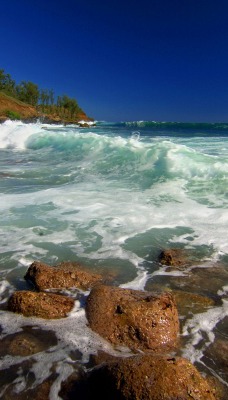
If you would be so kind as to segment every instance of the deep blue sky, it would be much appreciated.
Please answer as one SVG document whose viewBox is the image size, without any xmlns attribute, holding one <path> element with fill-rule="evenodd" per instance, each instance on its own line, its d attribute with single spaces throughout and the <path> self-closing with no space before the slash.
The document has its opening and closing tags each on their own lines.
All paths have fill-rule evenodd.
<svg viewBox="0 0 228 400">
<path fill-rule="evenodd" d="M 228 121 L 228 0 L 84 0 L 2 0 L 0 11 L 0 68 L 11 74 L 18 84 L 21 80 L 31 80 L 41 88 L 54 89 L 56 95 L 66 94 L 75 98 L 88 115 L 100 120 L 116 121 L 121 120 L 137 120 L 214 122 L 219 121 Z"/>
</svg>

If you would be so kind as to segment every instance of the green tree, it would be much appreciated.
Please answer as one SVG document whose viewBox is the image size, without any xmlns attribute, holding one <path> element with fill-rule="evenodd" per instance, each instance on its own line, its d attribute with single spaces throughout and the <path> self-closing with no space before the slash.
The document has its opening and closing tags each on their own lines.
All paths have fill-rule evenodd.
<svg viewBox="0 0 228 400">
<path fill-rule="evenodd" d="M 51 89 L 49 90 L 49 94 L 50 102 L 51 106 L 53 106 L 55 101 L 54 94 L 54 93 L 53 89 Z"/>
<path fill-rule="evenodd" d="M 57 101 L 57 105 L 60 111 L 60 114 L 65 117 L 70 118 L 72 118 L 78 114 L 81 110 L 76 100 L 67 96 L 68 95 L 64 95 L 62 96 L 58 96 Z"/>
<path fill-rule="evenodd" d="M 22 101 L 30 104 L 34 106 L 37 106 L 40 95 L 39 90 L 37 85 L 32 82 L 28 81 L 29 82 L 23 81 L 17 86 L 17 97 Z"/>
<path fill-rule="evenodd" d="M 46 95 L 44 90 L 40 90 L 39 99 L 42 111 L 44 111 L 44 108 Z"/>
<path fill-rule="evenodd" d="M 15 97 L 22 101 L 37 107 L 43 111 L 41 112 L 52 113 L 56 113 L 61 118 L 68 120 L 78 117 L 76 116 L 82 111 L 75 99 L 70 97 L 66 95 L 58 96 L 56 104 L 55 103 L 55 97 L 53 89 L 39 89 L 37 85 L 30 81 L 22 81 L 18 86 L 12 78 L 11 78 L 10 74 L 5 73 L 4 69 L 0 69 L 0 90 L 11 96 Z"/>
<path fill-rule="evenodd" d="M 6 93 L 7 94 L 14 96 L 16 93 L 15 85 L 15 81 L 11 78 L 10 74 L 6 74 L 4 73 L 4 69 L 1 69 L 0 72 L 0 90 Z"/>
</svg>

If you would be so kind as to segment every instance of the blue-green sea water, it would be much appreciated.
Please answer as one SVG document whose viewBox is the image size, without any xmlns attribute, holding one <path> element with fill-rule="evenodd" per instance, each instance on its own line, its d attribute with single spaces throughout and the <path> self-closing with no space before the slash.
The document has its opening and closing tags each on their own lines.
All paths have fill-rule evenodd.
<svg viewBox="0 0 228 400">
<path fill-rule="evenodd" d="M 227 386 L 227 370 L 220 359 L 209 350 L 217 339 L 227 343 L 228 237 L 228 124 L 161 123 L 147 121 L 111 123 L 100 122 L 85 128 L 74 125 L 46 125 L 39 122 L 35 124 L 8 121 L 0 126 L 0 299 L 1 337 L 23 330 L 25 326 L 54 331 L 58 339 L 58 345 L 30 357 L 30 368 L 35 378 L 28 379 L 28 371 L 21 366 L 27 358 L 5 355 L 0 366 L 0 372 L 15 367 L 15 376 L 10 388 L 11 392 L 22 393 L 44 382 L 55 369 L 59 378 L 52 385 L 50 399 L 58 399 L 59 386 L 79 364 L 86 368 L 91 356 L 101 349 L 111 353 L 119 352 L 87 328 L 83 305 L 77 299 L 77 292 L 71 294 L 76 298 L 76 308 L 69 318 L 53 322 L 27 318 L 8 312 L 5 307 L 10 294 L 15 290 L 27 288 L 23 276 L 29 265 L 36 259 L 52 265 L 69 260 L 78 261 L 90 268 L 114 273 L 115 285 L 148 291 L 158 286 L 170 290 L 185 291 L 209 298 L 214 303 L 206 309 L 194 310 L 189 303 L 188 311 L 180 315 L 182 344 L 181 354 L 196 364 L 203 372 L 212 374 Z M 160 251 L 167 248 L 180 248 L 189 252 L 194 261 L 192 266 L 185 270 L 169 269 L 158 262 Z M 8 383 L 2 380 L 0 392 L 1 397 L 9 390 Z M 71 357 L 72 351 L 81 353 L 79 357 Z"/>
</svg>

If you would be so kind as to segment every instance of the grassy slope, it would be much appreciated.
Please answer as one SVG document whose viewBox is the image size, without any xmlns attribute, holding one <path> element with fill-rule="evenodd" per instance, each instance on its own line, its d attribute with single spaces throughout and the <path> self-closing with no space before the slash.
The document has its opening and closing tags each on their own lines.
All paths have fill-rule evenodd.
<svg viewBox="0 0 228 400">
<path fill-rule="evenodd" d="M 7 115 L 6 112 L 8 111 L 12 111 L 17 113 L 20 114 L 20 115 L 22 119 L 27 119 L 31 118 L 38 117 L 38 114 L 36 110 L 33 106 L 29 105 L 11 97 L 2 92 L 0 92 L 0 119 L 3 120 L 7 119 Z"/>
<path fill-rule="evenodd" d="M 11 111 L 19 114 L 22 120 L 26 120 L 35 119 L 41 117 L 45 117 L 52 122 L 59 122 L 61 119 L 56 113 L 52 115 L 45 115 L 44 113 L 40 113 L 36 108 L 28 104 L 24 103 L 17 99 L 11 97 L 2 92 L 0 92 L 0 122 L 5 120 L 8 119 L 7 115 L 7 111 Z M 88 118 L 86 114 L 82 112 L 78 117 L 77 120 L 67 121 L 62 120 L 64 121 L 62 122 L 76 122 L 80 120 L 83 120 L 88 121 L 92 119 Z"/>
</svg>

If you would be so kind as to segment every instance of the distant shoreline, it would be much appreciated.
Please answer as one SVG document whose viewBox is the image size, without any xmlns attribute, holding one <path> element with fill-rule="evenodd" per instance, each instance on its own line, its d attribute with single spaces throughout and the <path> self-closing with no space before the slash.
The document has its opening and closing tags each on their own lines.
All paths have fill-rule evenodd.
<svg viewBox="0 0 228 400">
<path fill-rule="evenodd" d="M 61 118 L 57 112 L 51 113 L 40 112 L 33 106 L 29 104 L 24 103 L 14 98 L 9 96 L 2 92 L 0 92 L 0 123 L 3 123 L 7 120 L 19 120 L 25 123 L 36 123 L 39 119 L 42 123 L 53 124 L 64 124 L 66 125 L 78 123 L 81 121 L 88 123 L 95 121 L 93 118 L 89 118 L 84 112 L 79 113 L 76 118 Z"/>
</svg>

